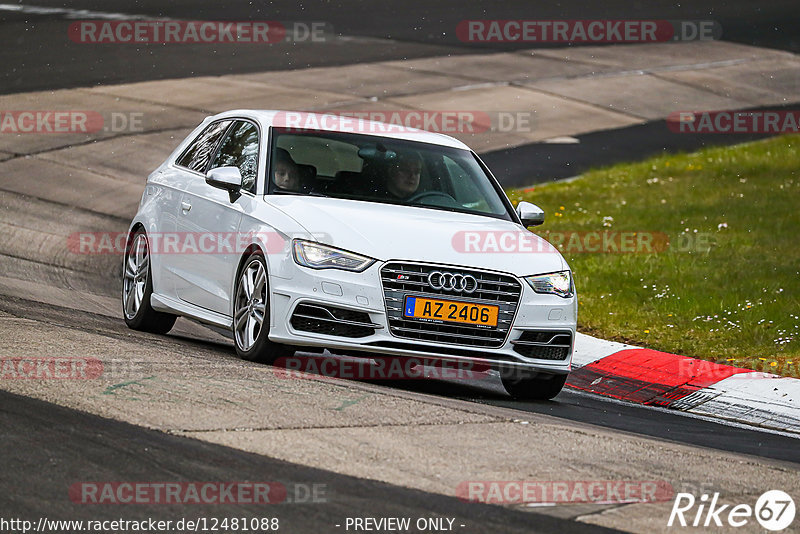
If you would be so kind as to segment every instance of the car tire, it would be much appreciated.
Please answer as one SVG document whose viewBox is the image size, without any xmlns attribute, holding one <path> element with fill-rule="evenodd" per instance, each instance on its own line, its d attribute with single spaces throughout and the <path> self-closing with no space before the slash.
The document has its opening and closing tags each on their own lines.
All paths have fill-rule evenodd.
<svg viewBox="0 0 800 534">
<path fill-rule="evenodd" d="M 264 256 L 260 253 L 254 253 L 247 258 L 239 271 L 234 292 L 232 332 L 237 355 L 244 360 L 270 364 L 279 358 L 293 356 L 296 350 L 294 347 L 273 342 L 268 339 L 270 318 L 269 313 L 269 280 Z"/>
<path fill-rule="evenodd" d="M 567 378 L 566 374 L 560 375 L 541 375 L 526 377 L 512 376 L 514 377 L 501 376 L 503 385 L 511 397 L 518 400 L 550 400 L 557 396 L 564 386 Z"/>
<path fill-rule="evenodd" d="M 152 308 L 150 300 L 153 290 L 150 263 L 149 245 L 145 231 L 140 228 L 129 237 L 126 248 L 123 263 L 123 283 L 122 298 L 123 316 L 128 327 L 134 330 L 143 331 L 158 334 L 164 334 L 170 331 L 177 319 L 176 315 L 156 311 Z"/>
</svg>

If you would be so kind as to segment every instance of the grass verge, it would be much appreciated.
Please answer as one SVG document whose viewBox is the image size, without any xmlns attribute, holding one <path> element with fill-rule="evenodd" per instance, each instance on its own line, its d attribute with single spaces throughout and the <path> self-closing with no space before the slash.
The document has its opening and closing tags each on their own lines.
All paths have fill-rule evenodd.
<svg viewBox="0 0 800 534">
<path fill-rule="evenodd" d="M 526 200 L 541 206 L 547 214 L 547 222 L 535 232 L 556 242 L 573 269 L 579 296 L 579 330 L 602 338 L 623 341 L 656 349 L 784 375 L 800 376 L 800 162 L 800 135 L 789 135 L 737 146 L 708 148 L 695 153 L 659 156 L 639 163 L 618 165 L 589 172 L 575 180 L 509 192 L 513 201 Z M 633 253 L 617 251 L 625 238 Z M 600 246 L 601 252 L 585 251 Z"/>
</svg>

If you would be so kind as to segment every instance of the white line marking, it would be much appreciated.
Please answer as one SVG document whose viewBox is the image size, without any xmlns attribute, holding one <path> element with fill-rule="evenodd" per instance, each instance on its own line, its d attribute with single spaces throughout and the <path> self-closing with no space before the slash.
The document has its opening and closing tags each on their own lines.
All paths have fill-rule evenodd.
<svg viewBox="0 0 800 534">
<path fill-rule="evenodd" d="M 451 91 L 455 92 L 475 90 L 476 89 L 487 89 L 497 87 L 503 87 L 511 85 L 511 82 L 505 81 L 499 81 L 497 82 L 483 82 L 453 87 Z"/>
<path fill-rule="evenodd" d="M 138 15 L 95 11 L 79 9 L 59 8 L 36 6 L 17 4 L 0 4 L 0 11 L 8 11 L 27 14 L 38 15 L 61 15 L 67 19 L 92 19 L 115 20 L 170 20 L 163 17 L 157 17 L 145 15 Z"/>
<path fill-rule="evenodd" d="M 645 410 L 652 410 L 668 414 L 687 417 L 736 428 L 797 439 L 800 439 L 800 434 L 761 427 L 717 417 L 708 416 L 686 411 L 679 411 L 668 408 L 656 406 L 640 404 L 595 394 L 571 388 L 568 385 L 565 390 L 572 394 L 589 397 L 596 400 L 600 400 Z M 679 443 L 686 443 L 683 441 L 676 441 Z"/>
<path fill-rule="evenodd" d="M 570 136 L 560 136 L 546 139 L 542 141 L 542 143 L 549 144 L 580 144 L 580 139 Z"/>
</svg>

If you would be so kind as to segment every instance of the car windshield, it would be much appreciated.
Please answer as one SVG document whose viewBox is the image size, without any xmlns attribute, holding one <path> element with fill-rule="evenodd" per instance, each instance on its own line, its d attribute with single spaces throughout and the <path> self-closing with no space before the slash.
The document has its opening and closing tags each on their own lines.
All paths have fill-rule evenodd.
<svg viewBox="0 0 800 534">
<path fill-rule="evenodd" d="M 294 194 L 331 197 L 382 203 L 409 205 L 433 209 L 483 215 L 510 220 L 509 205 L 474 155 L 468 150 L 410 141 L 361 134 L 273 128 L 269 176 L 268 194 Z"/>
</svg>

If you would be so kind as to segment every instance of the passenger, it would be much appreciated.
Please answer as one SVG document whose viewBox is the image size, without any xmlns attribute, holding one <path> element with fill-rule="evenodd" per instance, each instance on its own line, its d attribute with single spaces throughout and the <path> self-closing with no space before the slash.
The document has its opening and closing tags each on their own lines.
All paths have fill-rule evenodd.
<svg viewBox="0 0 800 534">
<path fill-rule="evenodd" d="M 413 196 L 419 188 L 422 168 L 422 160 L 418 155 L 408 154 L 400 154 L 395 162 L 389 167 L 386 184 L 386 190 L 388 198 L 403 199 L 407 199 Z"/>
<path fill-rule="evenodd" d="M 280 189 L 291 191 L 300 191 L 302 187 L 299 167 L 293 159 L 288 151 L 282 148 L 276 148 L 274 153 L 275 159 L 273 166 L 273 183 Z"/>
</svg>

